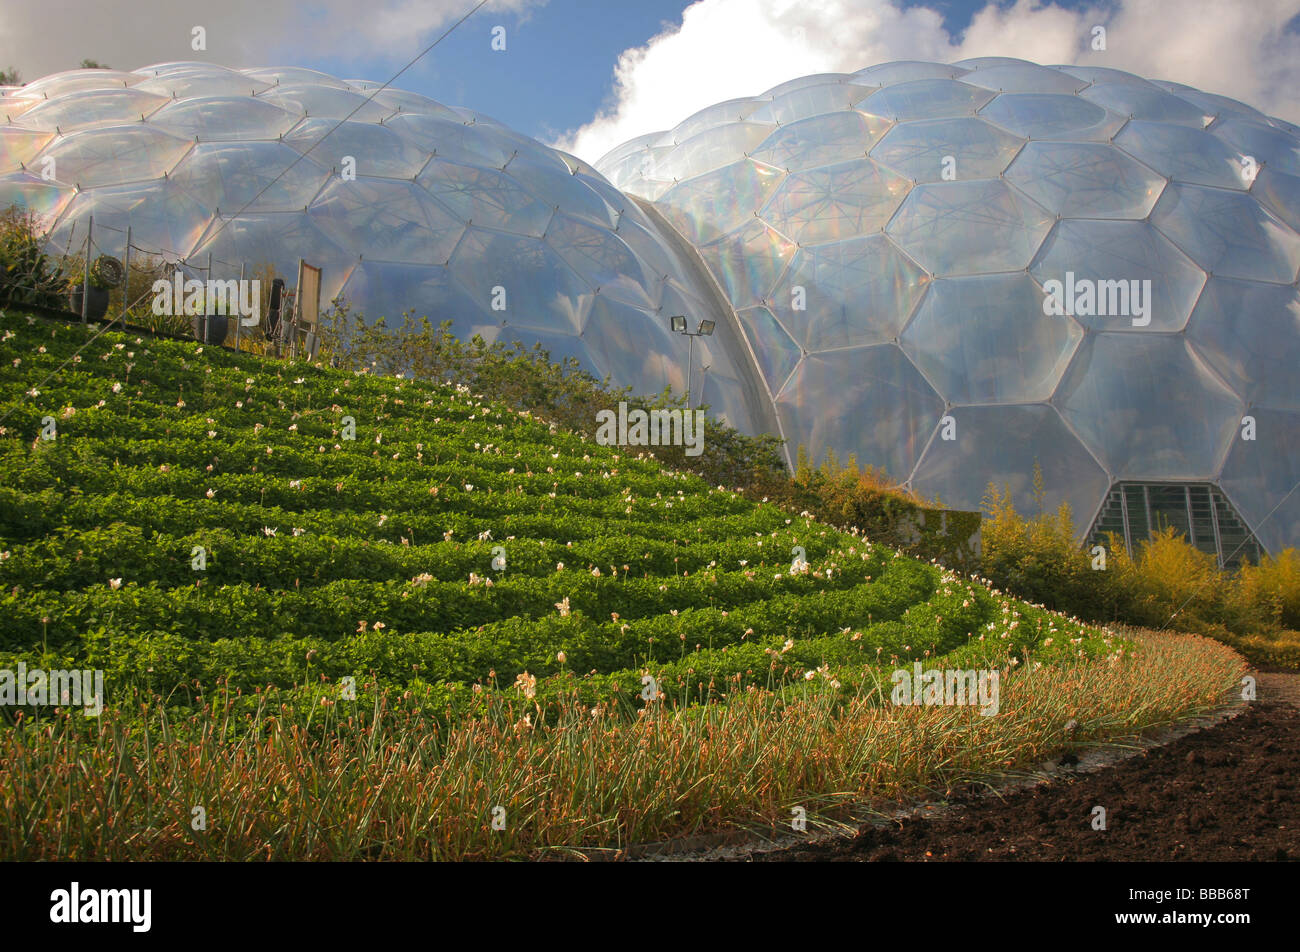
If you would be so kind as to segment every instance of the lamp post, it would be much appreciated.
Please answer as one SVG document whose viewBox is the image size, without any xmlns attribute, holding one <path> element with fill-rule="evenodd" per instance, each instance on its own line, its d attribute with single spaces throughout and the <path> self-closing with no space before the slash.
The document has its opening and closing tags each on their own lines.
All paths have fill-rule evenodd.
<svg viewBox="0 0 1300 952">
<path fill-rule="evenodd" d="M 693 333 L 687 330 L 687 318 L 683 315 L 675 315 L 670 318 L 670 326 L 673 332 L 680 333 L 689 338 L 690 342 L 688 353 L 688 378 L 686 394 L 689 410 L 691 399 L 691 388 L 693 365 L 693 347 L 695 338 L 712 336 L 715 328 L 715 321 L 706 319 L 700 321 L 697 331 Z"/>
</svg>

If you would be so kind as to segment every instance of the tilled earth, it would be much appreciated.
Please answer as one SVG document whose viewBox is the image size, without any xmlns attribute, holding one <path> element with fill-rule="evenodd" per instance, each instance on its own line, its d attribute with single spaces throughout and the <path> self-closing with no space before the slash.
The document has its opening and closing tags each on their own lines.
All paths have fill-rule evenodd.
<svg viewBox="0 0 1300 952">
<path fill-rule="evenodd" d="M 1295 676 L 1260 675 L 1260 699 L 1229 719 L 1091 773 L 1067 776 L 1001 797 L 976 793 L 957 795 L 936 814 L 863 829 L 854 840 L 781 849 L 740 851 L 729 858 L 752 861 L 943 861 L 955 860 L 1108 861 L 1163 861 L 1300 860 L 1300 800 L 1296 769 L 1300 756 L 1300 711 L 1294 705 Z M 1106 809 L 1106 830 L 1093 830 L 1094 807 Z"/>
</svg>

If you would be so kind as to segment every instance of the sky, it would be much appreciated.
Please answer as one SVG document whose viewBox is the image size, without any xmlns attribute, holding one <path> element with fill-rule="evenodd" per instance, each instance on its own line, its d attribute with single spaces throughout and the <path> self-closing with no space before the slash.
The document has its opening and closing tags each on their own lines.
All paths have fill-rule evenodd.
<svg viewBox="0 0 1300 952">
<path fill-rule="evenodd" d="M 1038 62 L 1112 66 L 1242 99 L 1269 113 L 1300 123 L 1300 0 L 695 0 L 489 0 L 393 83 L 447 104 L 465 106 L 592 162 L 627 138 L 671 127 L 702 107 L 734 97 L 755 95 L 785 80 L 816 72 L 849 72 L 889 60 L 922 59 L 949 62 L 970 56 L 1013 56 Z M 345 78 L 389 81 L 475 5 L 479 0 L 237 0 L 128 0 L 116 4 L 97 0 L 0 0 L 0 67 L 14 67 L 25 81 L 75 66 L 86 57 L 122 70 L 176 60 L 214 61 L 229 66 L 303 65 Z M 1106 51 L 1088 48 L 1095 25 L 1106 27 Z M 203 28 L 207 49 L 192 50 L 194 28 Z"/>
</svg>

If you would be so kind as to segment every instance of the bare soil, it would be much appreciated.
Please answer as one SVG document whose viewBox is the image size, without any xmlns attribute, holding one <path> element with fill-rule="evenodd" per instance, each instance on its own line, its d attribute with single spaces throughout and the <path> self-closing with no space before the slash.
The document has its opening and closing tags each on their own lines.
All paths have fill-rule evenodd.
<svg viewBox="0 0 1300 952">
<path fill-rule="evenodd" d="M 1300 793 L 1296 769 L 1300 754 L 1300 675 L 1256 673 L 1260 698 L 1231 717 L 1098 770 L 1073 776 L 1068 755 L 1058 778 L 996 797 L 976 790 L 957 794 L 932 814 L 864 827 L 855 838 L 777 849 L 739 849 L 726 858 L 744 861 L 1169 861 L 1300 861 Z M 1106 809 L 1106 829 L 1093 829 L 1095 806 Z"/>
</svg>

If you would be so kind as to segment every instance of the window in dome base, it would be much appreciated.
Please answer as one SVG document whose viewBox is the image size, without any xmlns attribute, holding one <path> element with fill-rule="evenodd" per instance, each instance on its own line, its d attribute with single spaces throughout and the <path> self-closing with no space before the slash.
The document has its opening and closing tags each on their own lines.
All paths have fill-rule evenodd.
<svg viewBox="0 0 1300 952">
<path fill-rule="evenodd" d="M 1113 485 L 1089 533 L 1088 546 L 1105 545 L 1110 532 L 1123 540 L 1130 554 L 1157 532 L 1169 527 L 1200 550 L 1214 556 L 1220 568 L 1236 569 L 1244 561 L 1258 562 L 1265 552 L 1249 527 L 1218 487 L 1207 483 L 1122 482 Z"/>
</svg>

